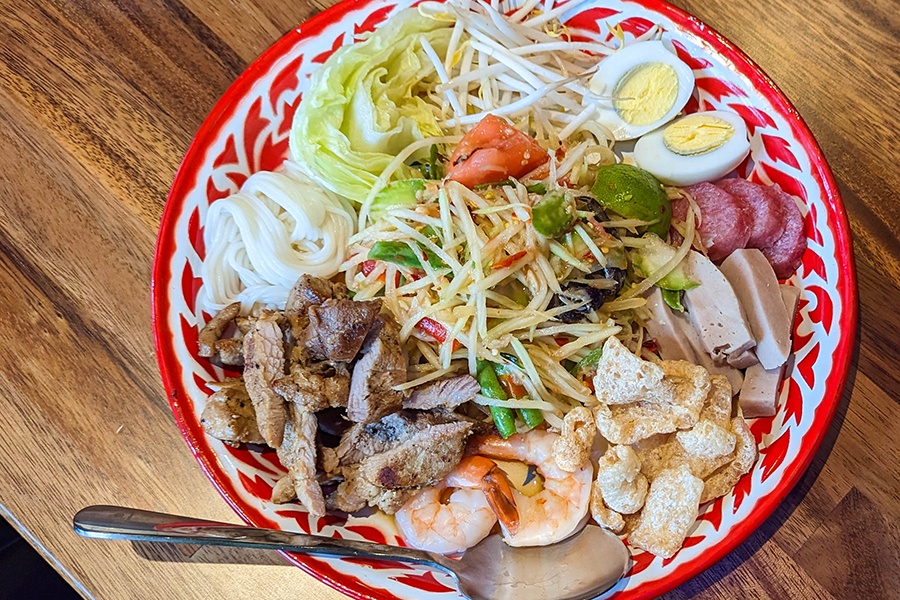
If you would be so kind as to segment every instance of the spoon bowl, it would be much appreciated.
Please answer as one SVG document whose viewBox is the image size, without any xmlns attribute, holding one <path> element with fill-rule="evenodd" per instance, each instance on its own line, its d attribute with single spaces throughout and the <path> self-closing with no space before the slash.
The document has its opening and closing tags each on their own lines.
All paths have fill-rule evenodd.
<svg viewBox="0 0 900 600">
<path fill-rule="evenodd" d="M 220 545 L 271 549 L 333 557 L 373 558 L 428 565 L 439 569 L 453 576 L 461 593 L 471 600 L 575 600 L 595 597 L 615 585 L 626 573 L 630 563 L 629 551 L 617 536 L 598 527 L 588 525 L 578 533 L 558 543 L 539 547 L 510 547 L 497 535 L 492 535 L 465 552 L 459 560 L 416 549 L 215 522 L 195 518 L 114 506 L 91 506 L 78 511 L 73 520 L 74 530 L 84 537 L 140 541 Z"/>
</svg>

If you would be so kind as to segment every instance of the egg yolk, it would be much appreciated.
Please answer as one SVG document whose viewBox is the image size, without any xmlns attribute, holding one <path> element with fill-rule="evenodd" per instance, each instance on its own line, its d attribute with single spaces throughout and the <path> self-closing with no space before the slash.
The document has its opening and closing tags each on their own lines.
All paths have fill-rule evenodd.
<svg viewBox="0 0 900 600">
<path fill-rule="evenodd" d="M 734 126 L 726 121 L 717 117 L 706 115 L 689 115 L 669 125 L 663 132 L 663 142 L 670 151 L 680 155 L 694 155 L 706 153 L 721 147 L 734 135 Z"/>
<path fill-rule="evenodd" d="M 621 118 L 629 124 L 638 126 L 651 124 L 663 118 L 673 106 L 676 100 L 679 86 L 677 74 L 674 68 L 666 63 L 650 62 L 636 66 L 625 74 L 616 87 L 615 94 L 617 98 L 615 107 Z"/>
</svg>

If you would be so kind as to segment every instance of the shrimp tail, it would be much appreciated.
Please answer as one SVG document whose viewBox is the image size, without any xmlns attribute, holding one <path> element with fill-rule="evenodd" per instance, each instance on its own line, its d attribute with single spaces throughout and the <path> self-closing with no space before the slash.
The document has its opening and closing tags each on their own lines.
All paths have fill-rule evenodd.
<svg viewBox="0 0 900 600">
<path fill-rule="evenodd" d="M 486 474 L 482 481 L 482 489 L 490 507 L 508 535 L 516 535 L 519 525 L 519 515 L 514 496 L 504 473 L 499 468 L 495 467 Z"/>
<path fill-rule="evenodd" d="M 481 489 L 490 507 L 506 531 L 513 535 L 518 530 L 519 522 L 518 510 L 516 506 L 515 498 L 506 475 L 496 464 L 493 460 L 479 455 L 470 455 L 463 458 L 455 470 L 446 478 L 445 483 L 451 487 L 464 487 Z"/>
</svg>

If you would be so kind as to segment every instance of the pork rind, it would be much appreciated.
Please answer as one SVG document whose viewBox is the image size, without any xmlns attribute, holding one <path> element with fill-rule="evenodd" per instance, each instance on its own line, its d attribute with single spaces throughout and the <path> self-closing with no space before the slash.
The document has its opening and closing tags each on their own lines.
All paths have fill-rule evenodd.
<svg viewBox="0 0 900 600">
<path fill-rule="evenodd" d="M 671 434 L 658 434 L 634 444 L 633 448 L 641 463 L 641 472 L 652 482 L 663 469 L 686 465 L 696 477 L 704 479 L 721 467 L 732 461 L 735 455 L 736 437 L 731 431 L 723 429 L 707 421 L 700 421 L 692 429 Z"/>
<path fill-rule="evenodd" d="M 689 457 L 693 458 L 714 460 L 732 454 L 736 445 L 736 436 L 731 432 L 709 421 L 699 421 L 692 429 L 684 431 L 679 431 L 674 435 Z"/>
<path fill-rule="evenodd" d="M 627 446 L 611 446 L 598 462 L 597 474 L 595 486 L 600 488 L 605 505 L 619 513 L 630 514 L 637 512 L 644 504 L 648 488 L 648 479 L 640 472 L 641 464 L 639 458 L 633 449 Z"/>
<path fill-rule="evenodd" d="M 674 398 L 670 401 L 675 411 L 683 415 L 684 420 L 690 420 L 692 425 L 698 421 L 700 413 L 709 394 L 711 386 L 711 378 L 709 373 L 704 367 L 680 360 L 671 360 L 658 363 L 665 373 L 666 379 L 675 385 Z"/>
<path fill-rule="evenodd" d="M 600 404 L 595 409 L 596 426 L 604 437 L 612 443 L 629 445 L 658 433 L 668 433 L 691 427 L 697 422 L 710 389 L 710 375 L 703 367 L 684 361 L 662 361 L 656 365 L 635 357 L 617 342 L 613 344 L 606 343 L 604 348 L 609 347 L 615 351 L 610 361 L 619 360 L 614 357 L 627 355 L 632 358 L 623 358 L 629 365 L 633 359 L 654 367 L 664 374 L 665 379 L 659 381 L 656 387 L 643 386 L 643 396 L 628 396 L 629 400 L 625 401 L 626 396 L 615 397 L 609 402 L 612 395 L 619 392 L 614 387 L 601 392 L 601 387 L 607 379 L 601 376 L 600 369 L 607 365 L 614 372 L 620 372 L 612 362 L 602 363 L 607 356 L 605 351 L 594 382 Z M 617 349 L 622 347 L 624 354 Z"/>
<path fill-rule="evenodd" d="M 750 470 L 757 460 L 758 452 L 756 442 L 746 422 L 740 414 L 731 421 L 731 430 L 736 437 L 736 441 L 733 460 L 710 475 L 705 481 L 701 502 L 704 503 L 724 495 L 731 491 L 740 479 L 744 475 Z"/>
<path fill-rule="evenodd" d="M 731 384 L 724 375 L 712 375 L 710 378 L 710 387 L 709 392 L 701 410 L 699 419 L 709 421 L 724 428 L 729 427 L 732 416 L 732 401 L 733 393 Z"/>
<path fill-rule="evenodd" d="M 658 395 L 665 399 L 672 395 L 674 386 L 670 382 L 664 381 L 665 373 L 660 367 L 653 363 L 642 359 L 631 352 L 616 337 L 610 337 L 605 342 L 593 381 L 598 400 L 602 404 L 613 405 L 626 404 L 642 400 L 651 400 Z"/>
<path fill-rule="evenodd" d="M 598 430 L 610 443 L 628 445 L 661 432 L 666 433 L 676 431 L 677 423 L 666 405 L 657 404 L 646 402 L 636 402 L 626 405 L 598 405 L 595 409 L 595 419 Z"/>
<path fill-rule="evenodd" d="M 630 544 L 664 558 L 670 558 L 679 550 L 697 517 L 704 486 L 703 481 L 692 474 L 686 464 L 675 469 L 663 469 L 652 483 L 637 527 L 628 537 Z"/>
<path fill-rule="evenodd" d="M 611 445 L 598 460 L 597 477 L 592 489 L 591 512 L 598 524 L 617 533 L 627 534 L 631 545 L 668 559 L 678 551 L 697 516 L 700 504 L 728 493 L 754 463 L 758 455 L 755 442 L 739 410 L 733 419 L 732 389 L 727 377 L 711 376 L 705 368 L 685 361 L 644 361 L 627 350 L 618 340 L 612 338 L 606 342 L 594 382 L 600 404 L 593 411 L 597 429 Z"/>
<path fill-rule="evenodd" d="M 555 463 L 563 470 L 569 472 L 574 472 L 587 463 L 590 458 L 591 450 L 597 431 L 593 415 L 589 409 L 584 407 L 578 407 L 568 412 L 565 416 L 560 437 L 555 440 L 552 447 L 552 456 Z"/>
<path fill-rule="evenodd" d="M 590 505 L 592 517 L 597 524 L 616 533 L 620 533 L 625 526 L 625 520 L 622 515 L 611 509 L 605 504 L 600 486 L 596 485 L 592 485 L 591 496 L 591 501 Z"/>
<path fill-rule="evenodd" d="M 673 434 L 657 434 L 636 442 L 631 446 L 640 460 L 641 466 L 641 471 L 651 482 L 656 479 L 660 472 L 669 466 L 676 464 L 675 460 L 676 456 L 681 456 L 683 450 Z"/>
</svg>

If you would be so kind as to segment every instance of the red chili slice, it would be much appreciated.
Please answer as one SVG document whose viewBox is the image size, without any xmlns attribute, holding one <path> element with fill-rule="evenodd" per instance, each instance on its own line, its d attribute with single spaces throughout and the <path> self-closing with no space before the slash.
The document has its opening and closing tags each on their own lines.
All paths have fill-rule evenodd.
<svg viewBox="0 0 900 600">
<path fill-rule="evenodd" d="M 446 342 L 448 334 L 448 330 L 444 325 L 437 321 L 428 317 L 423 317 L 416 325 L 416 327 L 440 343 Z M 460 347 L 460 343 L 454 339 L 453 341 L 452 348 L 454 351 Z"/>
<path fill-rule="evenodd" d="M 491 268 L 495 270 L 506 268 L 510 266 L 525 256 L 528 252 L 523 250 L 510 255 L 505 258 L 500 260 L 493 264 Z"/>
</svg>

